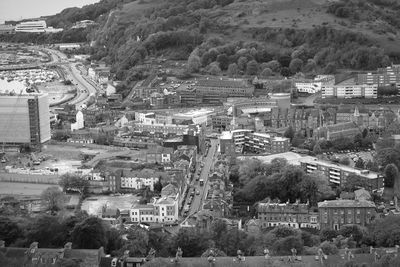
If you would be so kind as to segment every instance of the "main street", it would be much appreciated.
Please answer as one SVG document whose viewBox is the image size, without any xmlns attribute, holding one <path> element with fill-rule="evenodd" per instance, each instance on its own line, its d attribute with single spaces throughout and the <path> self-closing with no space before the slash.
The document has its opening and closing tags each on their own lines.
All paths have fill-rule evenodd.
<svg viewBox="0 0 400 267">
<path fill-rule="evenodd" d="M 209 186 L 208 180 L 209 174 L 212 168 L 215 161 L 215 155 L 217 150 L 218 140 L 216 139 L 211 139 L 211 145 L 208 152 L 207 156 L 203 157 L 202 163 L 204 164 L 200 174 L 199 179 L 204 179 L 204 185 L 201 187 L 199 181 L 193 180 L 193 186 L 197 192 L 198 190 L 200 193 L 199 195 L 195 194 L 190 210 L 189 214 L 192 214 L 202 209 L 203 204 L 207 197 L 207 193 L 209 189 L 210 185 Z"/>
</svg>

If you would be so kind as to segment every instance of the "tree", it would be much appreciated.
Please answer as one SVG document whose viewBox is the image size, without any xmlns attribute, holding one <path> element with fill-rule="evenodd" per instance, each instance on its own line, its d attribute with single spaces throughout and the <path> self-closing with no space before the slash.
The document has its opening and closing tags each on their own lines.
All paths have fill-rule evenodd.
<svg viewBox="0 0 400 267">
<path fill-rule="evenodd" d="M 319 142 L 316 142 L 316 143 L 313 148 L 313 152 L 316 156 L 317 155 L 322 153 L 322 149 L 321 148 Z"/>
<path fill-rule="evenodd" d="M 54 216 L 43 215 L 30 222 L 27 227 L 27 234 L 26 232 L 27 243 L 38 242 L 42 246 L 51 248 L 63 246 L 65 241 L 65 237 L 62 224 L 60 223 L 58 218 Z"/>
<path fill-rule="evenodd" d="M 389 188 L 393 188 L 395 183 L 395 180 L 398 179 L 399 175 L 399 171 L 395 164 L 389 164 L 385 167 L 384 171 L 385 177 L 385 187 Z"/>
<path fill-rule="evenodd" d="M 348 157 L 344 157 L 340 159 L 339 162 L 341 164 L 348 166 L 350 165 L 350 159 Z"/>
<path fill-rule="evenodd" d="M 323 229 L 322 231 L 321 229 L 320 235 L 321 241 L 331 241 L 338 236 L 338 232 L 336 230 L 328 229 Z"/>
<path fill-rule="evenodd" d="M 366 179 L 362 178 L 362 177 L 355 174 L 350 174 L 346 179 L 345 181 L 341 183 L 341 187 L 343 191 L 352 192 L 358 189 L 363 188 L 368 189 L 369 187 L 369 185 Z"/>
<path fill-rule="evenodd" d="M 400 243 L 400 222 L 397 215 L 390 215 L 380 219 L 375 220 L 370 226 L 369 229 L 373 236 L 373 239 L 377 246 L 382 247 L 392 247 Z"/>
<path fill-rule="evenodd" d="M 284 137 L 289 138 L 291 140 L 292 140 L 295 134 L 295 132 L 292 126 L 289 126 L 284 133 Z"/>
<path fill-rule="evenodd" d="M 300 72 L 303 65 L 303 61 L 302 60 L 298 58 L 293 58 L 295 59 L 292 59 L 289 65 L 289 68 L 292 74 L 293 72 L 294 74 Z"/>
<path fill-rule="evenodd" d="M 219 56 L 218 54 L 216 61 L 218 62 L 221 69 L 222 70 L 227 70 L 228 68 L 229 63 L 229 59 L 227 55 L 225 54 L 220 54 Z"/>
<path fill-rule="evenodd" d="M 107 244 L 105 227 L 104 226 L 101 219 L 96 217 L 90 217 L 75 225 L 71 235 L 74 247 L 82 249 L 97 249 L 101 247 L 106 247 Z"/>
<path fill-rule="evenodd" d="M 304 247 L 303 242 L 300 236 L 290 236 L 280 239 L 278 239 L 273 245 L 273 249 L 277 255 L 291 255 L 291 249 L 294 248 L 297 250 L 297 253 L 302 253 Z"/>
<path fill-rule="evenodd" d="M 176 237 L 175 238 L 175 247 L 179 247 L 183 250 L 184 256 L 191 257 L 198 257 L 201 255 L 202 251 L 206 250 L 208 246 L 207 243 L 208 240 L 206 235 L 201 233 L 196 229 L 182 229 L 184 228 L 180 229 Z"/>
<path fill-rule="evenodd" d="M 324 74 L 335 74 L 336 70 L 336 64 L 332 62 L 328 63 L 324 69 Z"/>
<path fill-rule="evenodd" d="M 307 73 L 314 72 L 317 66 L 316 62 L 312 59 L 308 59 L 308 60 L 304 68 L 304 72 Z"/>
<path fill-rule="evenodd" d="M 246 66 L 246 74 L 249 75 L 257 75 L 258 71 L 258 63 L 254 60 L 252 60 L 248 62 Z"/>
<path fill-rule="evenodd" d="M 272 70 L 269 68 L 264 68 L 260 74 L 261 77 L 263 78 L 267 78 L 271 76 L 272 74 Z"/>
<path fill-rule="evenodd" d="M 236 77 L 238 73 L 238 65 L 235 63 L 233 63 L 229 65 L 228 68 L 227 73 L 228 71 L 228 76 L 231 77 Z"/>
<path fill-rule="evenodd" d="M 280 63 L 278 63 L 280 62 L 276 60 L 272 60 L 268 62 L 267 62 L 265 66 L 265 67 L 269 68 L 274 72 L 279 72 L 281 67 Z"/>
<path fill-rule="evenodd" d="M 365 162 L 364 161 L 361 157 L 355 162 L 355 167 L 360 169 L 364 169 Z"/>
<path fill-rule="evenodd" d="M 139 257 L 145 255 L 147 251 L 148 247 L 149 240 L 149 236 L 148 232 L 144 229 L 138 226 L 134 227 L 133 225 L 127 232 L 127 237 L 128 241 L 126 243 L 123 247 L 122 251 L 129 250 L 129 254 L 130 256 Z"/>
<path fill-rule="evenodd" d="M 282 67 L 280 71 L 280 74 L 285 77 L 289 77 L 291 74 L 290 69 L 287 67 Z"/>
<path fill-rule="evenodd" d="M 201 64 L 199 56 L 195 55 L 190 55 L 190 57 L 188 59 L 188 69 L 190 73 L 194 73 L 198 72 L 201 66 Z"/>
<path fill-rule="evenodd" d="M 321 172 L 315 172 L 306 175 L 301 183 L 302 192 L 302 197 L 309 201 L 309 206 L 317 206 L 318 202 L 326 199 L 327 198 L 331 197 L 335 194 L 329 184 L 328 178 Z"/>
<path fill-rule="evenodd" d="M 60 186 L 63 188 L 64 192 L 71 191 L 76 191 L 83 195 L 86 194 L 87 188 L 89 184 L 89 182 L 82 177 L 79 176 L 74 174 L 66 173 L 60 177 Z"/>
<path fill-rule="evenodd" d="M 5 217 L 0 217 L 0 239 L 6 242 L 6 246 L 8 246 L 13 243 L 16 239 L 20 237 L 22 233 L 22 231 L 16 223 L 9 218 Z"/>
<path fill-rule="evenodd" d="M 339 251 L 336 245 L 331 242 L 325 241 L 320 245 L 320 246 L 325 255 L 335 255 L 339 253 Z"/>
<path fill-rule="evenodd" d="M 64 200 L 64 195 L 63 193 L 58 186 L 54 186 L 46 189 L 42 192 L 41 196 L 42 200 L 45 204 L 46 207 L 48 211 L 54 212 L 58 211 L 63 208 Z"/>
<path fill-rule="evenodd" d="M 239 69 L 239 70 L 244 71 L 246 70 L 246 65 L 248 61 L 249 60 L 245 57 L 240 57 L 238 60 L 237 64 Z"/>
<path fill-rule="evenodd" d="M 211 75 L 215 75 L 216 76 L 221 74 L 221 70 L 217 62 L 212 62 L 209 66 L 209 72 Z"/>
<path fill-rule="evenodd" d="M 154 192 L 161 193 L 161 191 L 163 187 L 161 181 L 161 177 L 154 185 Z"/>
</svg>

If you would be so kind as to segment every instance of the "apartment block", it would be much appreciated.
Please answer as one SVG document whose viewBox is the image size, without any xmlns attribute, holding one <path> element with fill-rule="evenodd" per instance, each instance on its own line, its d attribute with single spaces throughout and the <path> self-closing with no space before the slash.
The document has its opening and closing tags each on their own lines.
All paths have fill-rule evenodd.
<svg viewBox="0 0 400 267">
<path fill-rule="evenodd" d="M 255 153 L 268 153 L 272 154 L 281 153 L 289 151 L 290 147 L 290 141 L 288 138 L 275 136 L 274 134 L 259 133 L 255 133 L 251 130 L 243 129 L 239 129 L 233 131 L 223 132 L 220 139 L 220 148 L 222 153 L 228 151 L 231 153 L 232 142 L 237 152 L 241 152 L 245 151 Z"/>
<path fill-rule="evenodd" d="M 327 98 L 331 97 L 340 98 L 377 98 L 377 93 L 378 85 L 376 84 L 342 84 L 344 85 L 339 85 L 323 86 L 321 91 L 322 93 L 322 98 Z"/>
<path fill-rule="evenodd" d="M 28 144 L 33 146 L 37 146 L 51 139 L 50 128 L 50 117 L 48 95 L 46 94 L 20 94 L 16 95 L 2 94 L 0 97 L 0 143 L 7 145 L 17 145 Z"/>
<path fill-rule="evenodd" d="M 356 169 L 352 167 L 344 165 L 332 163 L 324 161 L 308 159 L 301 159 L 300 163 L 307 173 L 311 173 L 315 171 L 320 171 L 325 174 L 325 176 L 329 178 L 329 182 L 337 186 L 339 186 L 343 183 L 352 175 L 356 175 L 364 179 L 368 186 L 368 189 L 372 190 L 376 190 L 384 187 L 384 177 L 378 173 L 367 170 Z"/>
</svg>

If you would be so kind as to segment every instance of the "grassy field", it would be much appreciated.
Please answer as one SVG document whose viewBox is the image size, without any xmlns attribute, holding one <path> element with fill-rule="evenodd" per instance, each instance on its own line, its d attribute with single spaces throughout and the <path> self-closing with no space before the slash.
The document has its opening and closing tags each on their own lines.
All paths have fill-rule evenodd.
<svg viewBox="0 0 400 267">
<path fill-rule="evenodd" d="M 55 185 L 43 184 L 21 183 L 4 182 L 0 182 L 0 195 L 28 195 L 32 196 L 36 195 L 40 195 L 46 188 L 54 186 Z"/>
<path fill-rule="evenodd" d="M 316 256 L 304 256 L 294 262 L 289 262 L 287 257 L 274 257 L 268 260 L 261 256 L 256 257 L 246 257 L 244 262 L 234 262 L 232 257 L 220 257 L 216 258 L 216 262 L 213 264 L 209 264 L 206 258 L 182 258 L 179 263 L 171 262 L 171 259 L 166 259 L 158 258 L 151 262 L 145 264 L 146 267 L 170 267 L 174 266 L 187 267 L 235 267 L 235 266 L 242 267 L 267 267 L 271 266 L 282 267 L 318 267 L 322 266 L 320 262 L 314 258 Z M 323 266 L 335 267 L 344 266 L 345 262 L 340 254 L 336 256 L 328 256 L 328 259 L 325 261 Z M 373 262 L 372 255 L 368 254 L 356 254 L 353 261 L 360 264 L 363 263 L 369 264 Z"/>
</svg>

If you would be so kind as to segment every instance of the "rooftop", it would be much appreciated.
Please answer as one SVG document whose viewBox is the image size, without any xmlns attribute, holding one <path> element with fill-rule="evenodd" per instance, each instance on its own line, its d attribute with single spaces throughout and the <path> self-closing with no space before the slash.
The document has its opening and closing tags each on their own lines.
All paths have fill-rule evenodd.
<svg viewBox="0 0 400 267">
<path fill-rule="evenodd" d="M 240 88 L 249 87 L 248 83 L 244 80 L 237 79 L 237 80 L 210 79 L 202 79 L 204 80 L 199 80 L 197 81 L 196 86 L 211 87 L 221 87 L 236 88 Z"/>
<path fill-rule="evenodd" d="M 316 164 L 324 166 L 328 168 L 333 168 L 340 169 L 346 172 L 353 173 L 359 176 L 370 179 L 375 179 L 379 177 L 378 173 L 366 170 L 356 169 L 352 167 L 336 163 L 327 162 L 327 161 L 318 160 L 315 158 L 312 159 L 308 158 L 299 159 L 301 163 L 312 164 Z"/>
<path fill-rule="evenodd" d="M 369 208 L 374 208 L 376 207 L 374 203 L 370 201 L 362 200 L 336 200 L 326 201 L 326 200 L 323 202 L 319 202 L 318 204 L 318 208 L 349 208 L 356 207 Z"/>
</svg>

